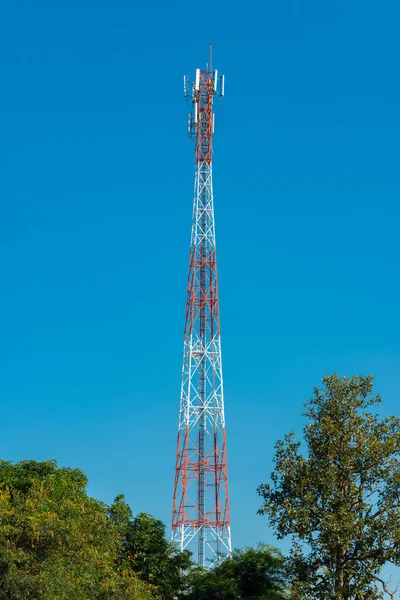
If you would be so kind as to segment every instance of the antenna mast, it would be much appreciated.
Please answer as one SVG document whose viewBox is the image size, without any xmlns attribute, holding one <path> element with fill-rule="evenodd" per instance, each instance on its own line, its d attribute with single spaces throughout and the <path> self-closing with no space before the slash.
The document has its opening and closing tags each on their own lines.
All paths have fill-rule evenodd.
<svg viewBox="0 0 400 600">
<path fill-rule="evenodd" d="M 188 134 L 195 139 L 195 184 L 184 339 L 184 348 L 173 504 L 172 529 L 172 538 L 179 546 L 181 550 L 188 549 L 192 551 L 199 566 L 208 567 L 218 565 L 231 554 L 230 512 L 229 504 L 221 349 L 217 267 L 216 260 L 215 228 L 212 179 L 212 140 L 214 132 L 213 101 L 215 94 L 222 98 L 224 94 L 224 76 L 218 76 L 218 70 L 212 70 L 212 47 L 210 43 L 210 66 L 205 70 L 197 69 L 194 82 L 190 82 L 188 77 L 184 76 L 184 93 L 186 100 L 192 104 L 188 120 Z"/>
</svg>

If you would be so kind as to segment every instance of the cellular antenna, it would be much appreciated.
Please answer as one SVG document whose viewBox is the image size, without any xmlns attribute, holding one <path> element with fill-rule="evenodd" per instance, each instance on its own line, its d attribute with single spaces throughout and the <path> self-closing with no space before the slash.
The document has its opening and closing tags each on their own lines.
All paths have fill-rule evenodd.
<svg viewBox="0 0 400 600">
<path fill-rule="evenodd" d="M 214 205 L 212 179 L 212 142 L 214 131 L 213 99 L 215 95 L 222 97 L 224 90 L 224 78 L 211 68 L 212 48 L 210 43 L 210 67 L 205 70 L 197 69 L 194 82 L 184 79 L 185 96 L 192 106 L 188 121 L 189 135 L 195 139 L 195 187 L 191 236 L 182 375 L 173 503 L 172 528 L 172 539 L 182 551 L 186 549 L 191 550 L 198 565 L 202 567 L 214 567 L 231 555 L 230 507 L 229 502 L 221 347 L 217 265 L 216 256 Z"/>
</svg>

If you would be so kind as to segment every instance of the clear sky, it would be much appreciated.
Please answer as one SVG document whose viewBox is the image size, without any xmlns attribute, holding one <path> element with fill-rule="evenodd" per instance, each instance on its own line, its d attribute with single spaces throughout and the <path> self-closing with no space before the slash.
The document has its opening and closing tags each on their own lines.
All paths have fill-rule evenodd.
<svg viewBox="0 0 400 600">
<path fill-rule="evenodd" d="M 226 97 L 216 116 L 214 175 L 233 538 L 234 546 L 274 540 L 265 520 L 255 514 L 260 502 L 255 488 L 270 477 L 274 442 L 291 429 L 302 432 L 302 405 L 325 373 L 375 374 L 385 413 L 398 413 L 398 377 L 400 362 L 399 205 L 400 69 L 399 4 L 393 0 L 280 1 L 147 3 L 127 1 L 5 2 L 0 7 L 0 402 L 0 457 L 8 460 L 56 458 L 60 464 L 81 467 L 90 478 L 89 492 L 109 503 L 117 493 L 125 493 L 135 512 L 148 511 L 170 524 L 193 184 L 193 144 L 186 137 L 187 109 L 183 100 L 182 77 L 207 63 L 209 40 L 214 43 L 214 65 L 226 75 Z"/>
</svg>

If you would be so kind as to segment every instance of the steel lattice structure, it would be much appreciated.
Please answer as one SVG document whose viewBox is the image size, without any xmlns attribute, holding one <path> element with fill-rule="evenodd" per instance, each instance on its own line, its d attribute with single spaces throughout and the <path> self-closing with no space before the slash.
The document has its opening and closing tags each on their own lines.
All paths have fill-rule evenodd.
<svg viewBox="0 0 400 600">
<path fill-rule="evenodd" d="M 172 538 L 179 546 L 181 550 L 188 549 L 192 551 L 199 566 L 210 567 L 218 564 L 231 554 L 230 518 L 222 369 L 214 210 L 212 178 L 212 139 L 214 131 L 213 96 L 224 97 L 224 76 L 220 77 L 211 69 L 197 70 L 194 84 L 184 77 L 185 95 L 192 103 L 192 110 L 189 116 L 188 132 L 196 141 L 195 163 L 196 167 L 185 328 L 181 394 L 176 459 L 176 468 L 173 503 Z"/>
</svg>

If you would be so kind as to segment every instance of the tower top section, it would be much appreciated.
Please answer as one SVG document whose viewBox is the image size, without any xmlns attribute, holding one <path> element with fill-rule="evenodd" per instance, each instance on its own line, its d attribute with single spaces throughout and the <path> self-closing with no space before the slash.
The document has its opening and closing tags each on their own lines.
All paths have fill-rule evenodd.
<svg viewBox="0 0 400 600">
<path fill-rule="evenodd" d="M 224 97 L 225 80 L 224 75 L 219 75 L 217 70 L 213 70 L 207 65 L 206 70 L 196 69 L 194 82 L 190 80 L 189 76 L 184 76 L 184 95 L 187 102 L 191 107 L 188 117 L 188 131 L 189 137 L 196 139 L 196 163 L 202 162 L 211 163 L 212 159 L 212 139 L 215 129 L 215 116 L 213 112 L 213 107 L 214 95 L 221 99 Z"/>
</svg>

